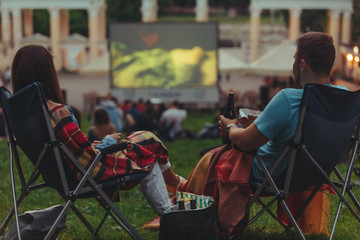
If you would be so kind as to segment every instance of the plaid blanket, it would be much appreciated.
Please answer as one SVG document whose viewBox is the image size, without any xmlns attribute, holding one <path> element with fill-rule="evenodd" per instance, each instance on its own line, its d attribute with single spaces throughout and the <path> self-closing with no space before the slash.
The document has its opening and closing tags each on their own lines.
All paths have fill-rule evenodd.
<svg viewBox="0 0 360 240">
<path fill-rule="evenodd" d="M 217 204 L 219 234 L 224 237 L 229 236 L 233 234 L 238 235 L 244 230 L 248 223 L 249 215 L 245 210 L 246 204 L 249 200 L 250 194 L 249 180 L 251 167 L 253 156 L 230 148 L 226 145 L 219 147 L 211 150 L 202 157 L 184 186 L 180 191 L 190 192 L 207 196 L 211 196 Z"/>
<path fill-rule="evenodd" d="M 95 180 L 100 181 L 116 177 L 117 176 L 132 173 L 138 171 L 151 171 L 154 165 L 154 162 L 157 161 L 161 164 L 168 162 L 168 152 L 166 148 L 160 140 L 151 132 L 143 131 L 131 133 L 124 141 L 128 142 L 128 148 L 122 151 L 117 152 L 113 154 L 109 154 L 98 163 L 91 175 Z M 88 169 L 98 153 L 98 152 L 80 129 L 77 124 L 72 121 L 71 114 L 65 105 L 48 101 L 47 104 L 50 111 L 52 125 L 55 131 L 56 137 L 66 146 L 85 169 Z M 73 165 L 69 160 L 65 158 L 71 169 L 75 170 Z M 77 178 L 81 179 L 82 175 L 78 174 Z"/>
</svg>

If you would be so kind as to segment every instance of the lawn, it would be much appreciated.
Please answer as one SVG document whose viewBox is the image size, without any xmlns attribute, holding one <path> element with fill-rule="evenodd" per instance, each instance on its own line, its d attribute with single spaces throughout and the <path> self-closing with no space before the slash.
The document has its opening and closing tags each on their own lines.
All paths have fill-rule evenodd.
<svg viewBox="0 0 360 240">
<path fill-rule="evenodd" d="M 170 161 L 175 172 L 185 177 L 189 175 L 199 159 L 199 154 L 203 149 L 220 144 L 220 139 L 214 139 L 199 140 L 189 139 L 181 139 L 173 142 L 166 142 L 170 155 Z M 121 194 L 122 202 L 116 204 L 125 216 L 133 225 L 144 239 L 158 239 L 158 231 L 148 230 L 142 230 L 142 225 L 156 216 L 138 189 L 137 187 Z M 100 232 L 100 237 L 96 238 L 91 235 L 71 211 L 66 218 L 67 228 L 60 234 L 59 239 L 130 239 L 125 232 L 117 227 L 111 219 L 108 219 Z M 282 234 L 282 228 L 266 214 L 247 229 L 241 239 L 253 239 L 257 240 L 264 239 L 294 239 L 295 235 L 293 232 Z M 2 183 L 0 190 L 0 220 L 2 221 L 11 207 L 11 189 L 9 169 L 8 152 L 6 141 L 2 140 L 0 143 L 0 180 Z M 31 193 L 21 206 L 18 212 L 23 212 L 31 209 L 42 208 L 61 203 L 61 200 L 53 190 L 49 189 L 43 189 L 39 191 Z M 344 206 L 336 233 L 335 239 L 359 239 L 360 233 L 359 223 L 352 216 Z M 188 118 L 184 124 L 184 128 L 196 133 L 204 126 L 204 122 L 211 122 L 215 112 L 203 112 L 191 112 Z M 103 213 L 102 208 L 99 208 L 97 202 L 91 199 L 79 200 L 75 203 L 80 210 L 84 213 L 91 223 L 96 224 L 99 220 Z M 89 126 L 88 119 L 88 115 L 84 114 L 82 120 L 82 127 L 86 132 Z M 331 211 L 331 221 L 335 214 L 336 199 L 332 198 Z M 22 166 L 27 174 L 30 172 L 31 165 L 27 163 Z M 354 187 L 355 194 L 360 197 L 360 187 Z M 320 236 L 313 235 L 308 239 L 326 239 Z M 251 209 L 251 214 L 255 213 L 255 209 Z M 341 166 L 341 171 L 345 170 L 344 166 Z"/>
</svg>

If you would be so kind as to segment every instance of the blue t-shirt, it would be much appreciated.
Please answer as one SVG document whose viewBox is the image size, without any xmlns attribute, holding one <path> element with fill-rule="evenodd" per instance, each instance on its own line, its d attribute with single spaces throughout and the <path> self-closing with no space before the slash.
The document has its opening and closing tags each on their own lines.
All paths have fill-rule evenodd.
<svg viewBox="0 0 360 240">
<path fill-rule="evenodd" d="M 258 149 L 258 153 L 261 157 L 268 170 L 270 170 L 286 147 L 289 141 L 293 139 L 298 121 L 299 109 L 303 93 L 303 89 L 294 89 L 288 88 L 280 91 L 270 102 L 254 123 L 258 130 L 265 136 L 270 139 L 269 141 Z M 264 179 L 261 167 L 257 159 L 253 159 L 251 177 L 253 181 L 260 182 Z M 272 174 L 275 179 L 281 176 L 281 175 L 287 168 L 290 159 L 290 155 L 288 154 L 277 168 L 277 170 Z M 348 90 L 344 87 L 327 84 L 326 85 Z"/>
</svg>

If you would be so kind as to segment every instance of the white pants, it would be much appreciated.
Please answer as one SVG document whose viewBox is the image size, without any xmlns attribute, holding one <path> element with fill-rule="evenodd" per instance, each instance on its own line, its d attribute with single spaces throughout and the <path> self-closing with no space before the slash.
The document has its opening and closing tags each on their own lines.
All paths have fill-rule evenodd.
<svg viewBox="0 0 360 240">
<path fill-rule="evenodd" d="M 142 193 L 145 197 L 150 205 L 152 207 L 156 214 L 160 215 L 168 208 L 172 205 L 170 200 L 168 194 L 162 172 L 159 166 L 158 162 L 155 161 L 154 167 L 150 173 L 140 181 L 140 189 Z"/>
</svg>

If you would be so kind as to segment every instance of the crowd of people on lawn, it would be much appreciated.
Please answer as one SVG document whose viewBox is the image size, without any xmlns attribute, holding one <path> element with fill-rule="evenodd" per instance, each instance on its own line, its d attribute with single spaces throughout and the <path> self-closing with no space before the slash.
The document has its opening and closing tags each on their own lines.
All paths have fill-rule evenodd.
<svg viewBox="0 0 360 240">
<path fill-rule="evenodd" d="M 151 100 L 144 102 L 141 98 L 136 102 L 134 102 L 127 100 L 122 103 L 119 103 L 116 98 L 109 95 L 105 96 L 98 96 L 96 99 L 96 104 L 91 121 L 92 125 L 88 136 L 90 141 L 96 140 L 100 140 L 111 130 L 114 132 L 122 132 L 127 135 L 135 131 L 144 130 L 153 132 L 162 139 L 167 141 L 171 141 L 177 138 L 185 136 L 182 126 L 184 121 L 187 117 L 187 112 L 180 103 L 176 100 L 167 105 L 163 103 L 155 104 L 150 101 Z"/>
</svg>

